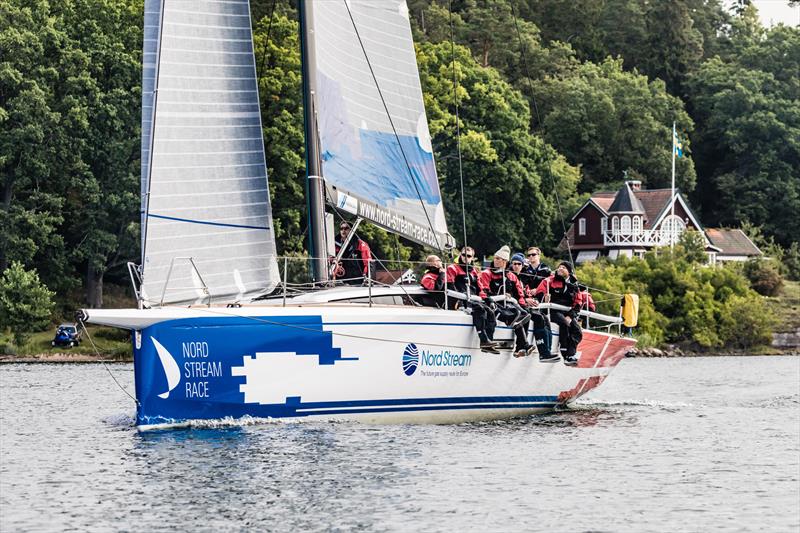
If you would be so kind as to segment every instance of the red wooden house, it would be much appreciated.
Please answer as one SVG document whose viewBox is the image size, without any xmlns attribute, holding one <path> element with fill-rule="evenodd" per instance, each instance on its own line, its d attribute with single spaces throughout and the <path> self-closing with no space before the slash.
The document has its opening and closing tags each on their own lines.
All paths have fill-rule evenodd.
<svg viewBox="0 0 800 533">
<path fill-rule="evenodd" d="M 672 208 L 673 197 L 671 189 L 642 189 L 640 180 L 627 181 L 617 192 L 600 192 L 593 194 L 571 219 L 572 224 L 560 246 L 566 250 L 568 241 L 578 264 L 603 256 L 614 259 L 620 256 L 641 256 L 648 250 L 657 246 L 668 246 L 679 239 L 681 234 L 688 229 L 698 231 L 703 236 L 710 263 L 719 260 L 737 260 L 747 254 L 756 255 L 762 254 L 740 230 L 713 230 L 714 241 L 710 240 L 704 229 L 683 196 L 677 190 L 674 197 L 674 216 Z M 737 248 L 734 254 L 729 254 L 720 245 L 725 240 L 718 237 L 722 234 L 731 235 L 731 240 L 736 242 Z"/>
</svg>

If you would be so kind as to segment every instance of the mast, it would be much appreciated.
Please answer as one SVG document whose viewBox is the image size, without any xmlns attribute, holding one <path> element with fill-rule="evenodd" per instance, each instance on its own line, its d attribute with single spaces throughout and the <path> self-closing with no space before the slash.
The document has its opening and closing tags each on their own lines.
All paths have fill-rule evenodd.
<svg viewBox="0 0 800 533">
<path fill-rule="evenodd" d="M 677 140 L 676 125 L 673 121 L 672 136 L 672 145 L 671 178 L 671 205 L 670 228 L 670 248 L 673 249 L 675 242 L 675 224 L 674 220 L 675 212 L 675 175 L 676 161 L 675 163 L 677 148 L 676 144 Z"/>
<path fill-rule="evenodd" d="M 312 274 L 314 282 L 325 282 L 329 279 L 326 256 L 327 251 L 325 239 L 325 200 L 319 151 L 319 134 L 316 118 L 316 112 L 313 88 L 315 83 L 314 31 L 312 27 L 313 15 L 312 0 L 300 0 L 299 14 L 303 76 L 303 92 L 306 168 L 306 191 L 308 218 L 309 250 L 312 266 Z"/>
</svg>

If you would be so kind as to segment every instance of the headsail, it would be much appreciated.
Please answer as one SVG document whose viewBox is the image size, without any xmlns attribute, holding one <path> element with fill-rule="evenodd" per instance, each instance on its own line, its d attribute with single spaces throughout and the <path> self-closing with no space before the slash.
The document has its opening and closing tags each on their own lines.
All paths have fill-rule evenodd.
<svg viewBox="0 0 800 533">
<path fill-rule="evenodd" d="M 306 0 L 314 3 L 309 23 L 313 24 L 313 56 L 315 64 L 313 87 L 323 175 L 331 203 L 414 241 L 440 248 L 446 245 L 449 239 L 428 128 L 410 26 L 408 10 L 405 0 L 340 0 L 326 1 Z"/>
<path fill-rule="evenodd" d="M 151 302 L 178 303 L 188 303 L 205 300 L 205 287 L 215 302 L 240 300 L 267 291 L 279 280 L 267 179 L 248 0 L 147 0 L 145 8 L 144 106 L 149 102 L 155 107 L 150 125 L 149 108 L 143 108 L 143 297 Z M 187 260 L 191 257 L 198 270 Z"/>
</svg>

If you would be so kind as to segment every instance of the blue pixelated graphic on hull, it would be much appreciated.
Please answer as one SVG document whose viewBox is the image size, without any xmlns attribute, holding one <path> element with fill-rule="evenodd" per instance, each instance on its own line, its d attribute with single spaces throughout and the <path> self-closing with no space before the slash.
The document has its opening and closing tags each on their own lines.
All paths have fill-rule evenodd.
<svg viewBox="0 0 800 533">
<path fill-rule="evenodd" d="M 139 402 L 137 417 L 139 424 L 152 424 L 155 419 L 161 421 L 216 418 L 251 414 L 240 389 L 245 381 L 245 377 L 232 375 L 231 368 L 241 366 L 244 356 L 252 356 L 259 352 L 275 352 L 294 353 L 298 357 L 316 357 L 318 365 L 333 365 L 340 361 L 355 361 L 358 357 L 343 357 L 340 349 L 333 346 L 331 333 L 323 330 L 321 316 L 307 316 L 279 317 L 222 317 L 173 320 L 156 324 L 141 331 L 140 348 L 134 346 L 136 393 Z"/>
</svg>

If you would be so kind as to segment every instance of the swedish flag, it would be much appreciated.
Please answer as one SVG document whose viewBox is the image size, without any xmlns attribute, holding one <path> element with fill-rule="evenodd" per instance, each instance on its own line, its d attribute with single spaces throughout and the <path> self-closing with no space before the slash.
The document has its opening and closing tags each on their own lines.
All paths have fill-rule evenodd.
<svg viewBox="0 0 800 533">
<path fill-rule="evenodd" d="M 675 154 L 678 158 L 683 157 L 683 154 L 682 143 L 675 130 L 673 130 L 673 142 Z"/>
</svg>

